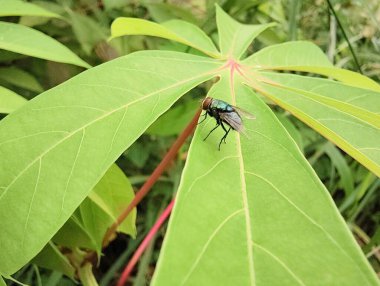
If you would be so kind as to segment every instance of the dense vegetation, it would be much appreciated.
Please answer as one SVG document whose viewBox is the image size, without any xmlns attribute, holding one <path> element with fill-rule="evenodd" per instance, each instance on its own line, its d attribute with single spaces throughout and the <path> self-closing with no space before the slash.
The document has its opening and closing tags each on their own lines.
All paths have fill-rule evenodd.
<svg viewBox="0 0 380 286">
<path fill-rule="evenodd" d="M 59 86 L 45 94 L 46 103 L 50 94 L 53 102 L 59 99 L 59 91 L 70 93 L 71 99 L 78 97 L 78 106 L 85 103 L 80 97 L 87 92 L 88 98 L 97 94 L 97 89 L 85 91 L 87 82 L 92 84 L 105 82 L 111 85 L 117 81 L 111 71 L 117 68 L 110 63 L 109 70 L 94 67 L 124 55 L 143 50 L 168 50 L 189 54 L 189 61 L 200 55 L 213 55 L 213 51 L 203 51 L 180 40 L 170 40 L 142 35 L 123 37 L 134 32 L 119 31 L 114 21 L 111 41 L 111 24 L 117 17 L 132 17 L 160 23 L 174 19 L 181 19 L 198 26 L 217 44 L 218 28 L 216 22 L 215 2 L 230 16 L 241 23 L 263 25 L 263 30 L 244 55 L 248 56 L 268 46 L 296 40 L 306 40 L 318 45 L 335 66 L 360 73 L 378 83 L 380 78 L 380 4 L 377 0 L 355 1 L 277 1 L 199 1 L 125 1 L 121 0 L 41 1 L 29 1 L 44 10 L 30 7 L 18 13 L 1 10 L 1 5 L 8 5 L 10 11 L 15 2 L 3 0 L 0 4 L 1 25 L 0 35 L 15 35 L 14 46 L 0 39 L 0 109 L 5 124 L 7 114 L 13 112 L 44 91 Z M 190 179 L 181 181 L 181 176 L 188 154 L 190 139 L 180 148 L 178 155 L 161 176 L 137 209 L 120 227 L 118 236 L 108 244 L 103 241 L 104 232 L 133 197 L 132 188 L 137 191 L 149 177 L 173 143 L 191 119 L 211 86 L 216 97 L 223 98 L 221 92 L 230 88 L 223 79 L 218 82 L 206 76 L 194 89 L 182 97 L 149 127 L 120 157 L 96 186 L 90 196 L 86 199 L 54 237 L 51 252 L 58 250 L 73 264 L 52 267 L 48 247 L 43 248 L 47 252 L 24 266 L 12 276 L 15 280 L 32 285 L 76 285 L 69 275 L 91 285 L 91 269 L 82 269 L 80 264 L 84 259 L 93 263 L 93 274 L 100 285 L 112 285 L 119 277 L 122 270 L 158 217 L 170 202 L 181 185 L 191 185 Z M 291 114 L 298 114 L 280 104 L 281 97 L 268 87 L 262 91 L 277 95 L 263 99 L 268 105 L 291 136 L 331 195 L 336 205 L 375 272 L 380 273 L 380 220 L 378 163 L 365 163 L 366 159 L 358 158 L 346 147 L 308 123 Z M 163 228 L 150 242 L 130 280 L 132 285 L 145 285 L 152 277 L 160 252 L 165 232 Z M 52 54 L 38 54 L 38 38 L 24 38 L 22 32 L 17 34 L 20 25 L 34 29 L 58 41 L 73 52 L 58 48 L 51 43 Z M 91 216 L 99 217 L 102 221 L 92 229 L 88 223 L 87 236 L 70 240 L 73 232 L 78 232 L 79 218 L 84 221 Z M 207 164 L 207 154 L 218 154 L 217 143 L 212 141 L 205 155 L 198 145 L 192 146 L 192 152 L 201 156 L 187 160 Z M 17 122 L 20 134 L 28 134 L 26 129 L 39 120 L 41 126 L 44 119 L 29 115 Z M 128 75 L 119 86 L 127 86 L 128 78 L 143 86 L 150 78 L 137 73 Z M 355 97 L 364 94 L 359 82 L 346 90 L 336 85 L 337 95 L 341 89 L 348 93 L 358 87 Z M 174 71 L 176 67 L 168 64 L 158 68 L 152 65 L 152 69 L 165 76 L 165 70 Z M 0 149 L 1 157 L 22 160 L 22 152 L 10 155 L 5 153 L 8 149 Z M 374 100 L 369 109 L 374 114 L 380 114 L 380 100 Z M 318 73 L 308 70 L 293 70 L 291 75 L 306 75 Z M 6 176 L 12 169 L 3 161 L 0 171 Z M 77 120 L 62 113 L 58 121 L 73 122 Z M 56 159 L 60 164 L 53 165 L 52 170 L 61 170 L 59 165 L 68 164 L 64 158 Z M 178 77 L 190 70 L 199 67 L 183 66 L 184 70 L 178 70 Z M 32 109 L 45 108 L 42 98 L 41 108 L 38 101 L 31 102 Z M 234 143 L 230 138 L 221 149 L 228 150 Z M 101 161 L 96 158 L 96 149 L 88 154 L 94 158 L 94 166 Z M 133 112 L 141 113 L 141 122 L 148 111 L 142 108 Z M 75 77 L 88 68 L 88 74 L 76 81 Z M 109 211 L 101 199 L 113 205 L 114 209 Z M 205 131 L 197 129 L 195 138 L 202 137 Z M 127 68 L 143 68 L 141 61 Z M 110 190 L 109 197 L 99 199 L 106 190 Z M 58 86 L 72 78 L 72 85 Z M 108 127 L 104 127 L 104 138 L 115 135 L 106 133 Z M 97 265 L 96 257 L 102 250 L 103 255 Z M 314 55 L 313 46 L 304 49 Z M 269 78 L 281 81 L 281 74 Z M 237 87 L 237 92 L 246 93 L 245 88 Z M 31 153 L 38 147 L 27 145 Z M 264 110 L 258 99 L 256 108 Z M 277 24 L 270 28 L 264 25 L 273 22 Z M 206 63 L 198 72 L 207 71 Z M 34 189 L 32 185 L 25 185 L 25 190 Z M 76 151 L 66 158 L 76 158 Z M 106 219 L 99 209 L 110 215 Z M 207 208 L 220 201 L 216 198 Z M 42 162 L 35 171 L 40 174 Z M 11 280 L 7 280 L 8 285 L 17 285 Z M 1 253 L 3 248 L 1 244 L 0 260 L 5 259 Z M 374 141 L 373 150 L 380 145 Z M 352 133 L 358 132 L 352 124 Z M 205 192 L 212 187 L 204 185 Z M 289 56 L 295 59 L 302 54 Z M 184 87 L 183 94 L 191 89 Z M 152 57 L 162 56 L 153 52 Z M 4 132 L 0 139 L 8 137 Z M 91 116 L 84 111 L 83 117 Z M 173 225 L 174 238 L 177 230 Z M 84 273 L 75 273 L 79 268 Z M 82 85 L 78 90 L 74 85 Z"/>
</svg>

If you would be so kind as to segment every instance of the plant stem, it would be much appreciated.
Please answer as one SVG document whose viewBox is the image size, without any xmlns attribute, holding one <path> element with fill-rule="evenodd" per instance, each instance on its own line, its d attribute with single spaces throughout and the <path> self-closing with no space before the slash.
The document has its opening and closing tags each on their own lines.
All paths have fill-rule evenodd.
<svg viewBox="0 0 380 286">
<path fill-rule="evenodd" d="M 166 220 L 170 214 L 174 205 L 175 200 L 173 199 L 163 212 L 159 217 L 151 229 L 138 248 L 125 268 L 122 274 L 117 283 L 117 286 L 123 286 L 129 277 L 130 274 L 140 257 L 151 241 L 161 226 Z"/>
<path fill-rule="evenodd" d="M 194 116 L 190 123 L 186 127 L 181 134 L 173 144 L 160 163 L 153 172 L 149 178 L 136 194 L 134 198 L 124 211 L 120 214 L 116 221 L 108 230 L 104 237 L 102 245 L 104 248 L 108 243 L 113 234 L 116 232 L 117 228 L 126 218 L 129 214 L 136 206 L 145 196 L 167 167 L 174 158 L 178 151 L 184 143 L 187 138 L 192 134 L 197 124 L 198 120 L 201 110 L 199 109 Z"/>
<path fill-rule="evenodd" d="M 353 57 L 355 64 L 357 67 L 358 71 L 362 74 L 363 74 L 358 60 L 351 44 L 345 32 L 344 28 L 339 19 L 332 5 L 330 0 L 327 0 L 328 5 L 336 20 L 338 25 L 339 26 L 346 41 L 349 47 L 351 53 Z"/>
</svg>

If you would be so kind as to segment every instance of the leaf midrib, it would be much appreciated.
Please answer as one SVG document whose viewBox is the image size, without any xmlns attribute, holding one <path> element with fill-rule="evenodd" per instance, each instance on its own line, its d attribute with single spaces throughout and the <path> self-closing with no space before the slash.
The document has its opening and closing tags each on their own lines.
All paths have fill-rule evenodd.
<svg viewBox="0 0 380 286">
<path fill-rule="evenodd" d="M 41 158 L 43 157 L 56 147 L 67 140 L 73 136 L 78 132 L 107 117 L 113 114 L 118 111 L 128 107 L 145 99 L 160 93 L 171 89 L 196 79 L 215 74 L 219 69 L 215 69 L 194 77 L 189 78 L 176 83 L 169 86 L 153 92 L 146 95 L 142 97 L 132 101 L 108 112 L 93 120 L 92 120 L 79 128 L 72 131 L 68 133 L 68 135 L 59 140 L 54 144 L 39 155 L 21 170 L 17 176 L 6 186 L 4 190 L 0 196 L 0 201 L 4 197 L 10 188 L 22 175 L 26 171 L 31 167 Z"/>
</svg>

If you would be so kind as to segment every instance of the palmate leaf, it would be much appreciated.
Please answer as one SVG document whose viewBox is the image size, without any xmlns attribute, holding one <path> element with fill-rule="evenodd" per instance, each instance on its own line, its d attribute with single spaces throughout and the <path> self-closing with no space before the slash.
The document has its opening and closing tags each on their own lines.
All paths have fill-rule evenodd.
<svg viewBox="0 0 380 286">
<path fill-rule="evenodd" d="M 222 130 L 215 132 L 205 142 L 201 141 L 216 122 L 212 118 L 197 129 L 192 143 L 179 189 L 176 203 L 152 285 L 312 285 L 317 281 L 322 285 L 335 284 L 376 285 L 376 278 L 334 206 L 332 199 L 293 141 L 267 106 L 248 88 L 242 85 L 243 78 L 236 79 L 234 86 L 236 97 L 224 91 L 231 90 L 228 79 L 229 75 L 225 73 L 220 82 L 209 92 L 208 96 L 220 98 L 247 109 L 256 116 L 256 120 L 244 120 L 248 137 L 234 132 L 227 139 L 220 152 L 216 148 L 223 134 Z"/>
<path fill-rule="evenodd" d="M 112 23 L 111 30 L 112 38 L 128 35 L 146 35 L 164 38 L 178 42 L 189 46 L 199 50 L 212 57 L 219 58 L 220 55 L 212 41 L 203 31 L 196 26 L 187 22 L 179 20 L 171 20 L 162 24 L 158 24 L 150 21 L 134 18 L 118 18 Z"/>
<path fill-rule="evenodd" d="M 253 113 L 257 119 L 244 121 L 248 137 L 234 132 L 228 137 L 226 145 L 222 144 L 222 151 L 217 152 L 217 146 L 224 132 L 220 129 L 212 134 L 206 142 L 201 141 L 214 126 L 215 121 L 210 119 L 196 131 L 188 156 L 177 198 L 153 281 L 153 285 L 312 285 L 378 285 L 377 278 L 346 226 L 327 191 L 299 150 L 296 144 L 262 100 L 245 85 L 250 86 L 296 115 L 293 105 L 297 105 L 298 118 L 308 123 L 310 118 L 316 121 L 321 117 L 313 118 L 316 112 L 325 113 L 326 117 L 332 112 L 348 121 L 344 129 L 338 128 L 339 120 L 332 121 L 336 126 L 329 133 L 313 124 L 308 124 L 330 139 L 345 136 L 347 141 L 332 140 L 356 159 L 356 152 L 366 141 L 371 147 L 372 154 L 362 152 L 361 162 L 374 173 L 380 164 L 371 161 L 376 158 L 374 143 L 378 141 L 379 132 L 369 114 L 378 116 L 379 98 L 378 87 L 376 83 L 360 75 L 332 67 L 319 49 L 302 49 L 297 50 L 298 58 L 291 56 L 284 61 L 281 57 L 291 50 L 275 49 L 273 55 L 257 56 L 257 62 L 250 61 L 256 56 L 240 63 L 233 57 L 227 64 L 229 71 L 221 72 L 221 79 L 208 95 L 242 107 Z M 319 82 L 307 83 L 309 78 L 294 79 L 293 75 L 278 75 L 264 70 L 276 70 L 276 66 L 283 70 L 300 70 L 323 74 L 335 73 L 334 77 L 345 81 L 354 80 L 351 85 L 364 85 L 365 89 L 357 89 L 333 81 L 321 79 L 311 79 Z M 224 56 L 240 48 L 235 44 L 247 46 L 245 40 L 233 41 L 240 28 L 231 29 L 228 34 L 220 30 L 230 28 L 229 21 L 218 21 L 220 43 L 227 43 L 223 49 Z M 365 102 L 356 106 L 348 102 L 357 100 L 361 95 Z M 344 100 L 339 92 L 339 86 L 349 94 Z M 317 56 L 317 62 L 310 59 L 310 53 Z M 359 133 L 361 144 L 352 136 Z M 358 123 L 364 130 L 357 132 Z M 273 64 L 264 68 L 263 63 Z M 371 107 L 369 102 L 378 104 Z M 286 100 L 286 104 L 279 104 Z"/>
<path fill-rule="evenodd" d="M 376 277 L 335 207 L 331 198 L 292 139 L 273 113 L 247 85 L 276 102 L 285 101 L 291 94 L 322 105 L 321 112 L 333 110 L 360 115 L 360 121 L 369 120 L 367 114 L 376 110 L 366 105 L 340 104 L 341 98 L 329 95 L 319 86 L 320 94 L 309 86 L 279 80 L 271 73 L 251 62 L 238 60 L 253 39 L 266 27 L 240 25 L 221 10 L 217 9 L 218 26 L 222 55 L 206 53 L 220 60 L 171 52 L 139 52 L 92 69 L 41 95 L 0 122 L 0 209 L 0 245 L 4 251 L 0 252 L 0 274 L 10 275 L 32 258 L 65 222 L 116 158 L 183 94 L 198 84 L 218 75 L 220 79 L 210 91 L 209 96 L 222 99 L 256 114 L 257 120 L 244 120 L 248 137 L 232 131 L 221 151 L 216 149 L 223 132 L 218 129 L 206 141 L 202 140 L 215 123 L 211 118 L 197 128 L 190 150 L 178 193 L 178 197 L 153 281 L 153 285 L 277 285 L 337 284 L 377 285 Z M 169 34 L 159 28 L 154 35 L 185 43 L 189 34 L 179 35 L 171 30 Z M 367 91 L 376 88 L 376 84 L 352 73 L 352 77 L 361 79 Z M 192 26 L 189 32 L 204 44 L 209 41 Z M 119 31 L 119 35 L 136 33 L 141 26 L 138 22 L 136 27 L 128 27 L 127 32 Z M 307 66 L 309 60 L 300 55 L 295 66 Z M 199 43 L 191 42 L 186 44 L 200 50 Z M 292 103 L 289 99 L 284 107 L 292 111 Z M 347 146 L 354 146 L 351 138 L 347 138 Z M 363 158 L 370 159 L 369 153 L 361 153 Z M 339 130 L 335 128 L 332 135 L 339 136 Z M 301 114 L 300 119 L 309 118 Z"/>
<path fill-rule="evenodd" d="M 38 31 L 28 27 L 19 24 L 4 22 L 0 22 L 0 49 L 6 50 L 35 57 L 49 60 L 59 62 L 72 64 L 83 67 L 89 68 L 90 66 L 62 44 L 54 39 Z"/>
<path fill-rule="evenodd" d="M 149 125 L 153 122 L 183 94 L 198 84 L 211 78 L 222 63 L 202 57 L 172 52 L 139 52 L 92 69 L 59 86 L 48 91 L 34 99 L 20 109 L 8 116 L 0 122 L 0 207 L 0 228 L 2 232 L 0 236 L 0 274 L 5 275 L 12 274 L 39 252 L 71 215 L 117 157 L 141 135 Z"/>
<path fill-rule="evenodd" d="M 334 67 L 320 49 L 311 42 L 297 41 L 274 45 L 273 45 L 263 49 L 244 60 L 244 64 L 249 66 L 254 69 L 265 70 L 299 71 L 319 74 L 337 79 L 350 85 L 380 91 L 380 86 L 372 80 L 364 76 L 354 72 Z"/>
<path fill-rule="evenodd" d="M 380 137 L 380 93 L 374 91 L 350 87 L 345 85 L 328 80 L 308 78 L 293 75 L 262 73 L 263 76 L 271 81 L 262 80 L 265 84 L 260 85 L 259 90 L 281 106 L 286 109 L 334 143 L 378 176 L 380 176 L 380 151 L 379 147 Z M 355 105 L 350 102 L 354 101 L 358 101 L 359 98 L 361 102 Z M 246 83 L 251 84 L 250 80 Z"/>
</svg>

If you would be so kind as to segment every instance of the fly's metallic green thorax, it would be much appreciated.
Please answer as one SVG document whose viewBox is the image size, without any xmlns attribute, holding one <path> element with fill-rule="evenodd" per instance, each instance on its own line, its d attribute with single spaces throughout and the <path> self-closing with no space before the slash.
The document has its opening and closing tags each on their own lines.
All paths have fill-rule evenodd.
<svg viewBox="0 0 380 286">
<path fill-rule="evenodd" d="M 221 112 L 231 112 L 233 111 L 233 107 L 231 105 L 224 101 L 216 99 L 212 99 L 212 101 L 210 107 L 211 109 L 215 109 Z"/>
<path fill-rule="evenodd" d="M 225 132 L 219 144 L 219 149 L 220 151 L 220 146 L 223 141 L 226 143 L 226 138 L 231 129 L 239 132 L 243 132 L 244 128 L 242 119 L 241 114 L 245 115 L 248 119 L 254 119 L 255 117 L 251 114 L 240 109 L 240 108 L 231 105 L 224 101 L 218 99 L 214 99 L 210 97 L 206 97 L 202 104 L 202 109 L 206 111 L 204 114 L 204 119 L 200 123 L 206 119 L 208 115 L 216 119 L 216 125 L 209 133 L 204 140 L 206 140 L 211 133 L 218 127 L 221 126 Z M 227 129 L 225 125 L 229 126 L 227 131 Z"/>
</svg>

